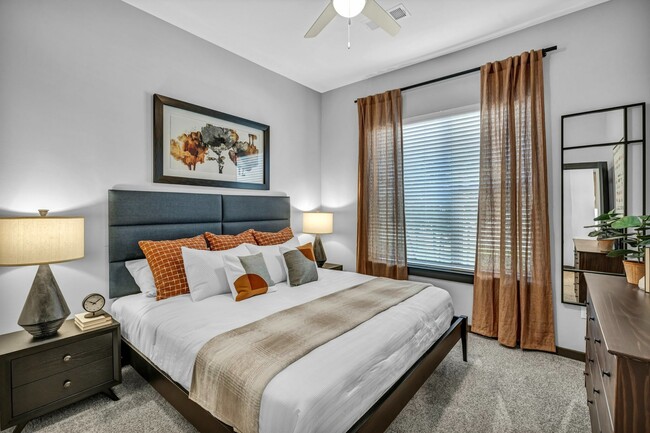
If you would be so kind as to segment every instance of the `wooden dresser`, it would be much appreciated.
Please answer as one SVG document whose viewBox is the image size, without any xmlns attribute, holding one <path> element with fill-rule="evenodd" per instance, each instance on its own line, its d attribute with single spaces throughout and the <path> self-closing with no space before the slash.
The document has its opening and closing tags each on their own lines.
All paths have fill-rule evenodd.
<svg viewBox="0 0 650 433">
<path fill-rule="evenodd" d="M 623 261 L 620 257 L 616 258 L 607 257 L 608 251 L 601 251 L 598 246 L 598 241 L 594 239 L 574 239 L 574 266 L 576 270 L 590 271 L 624 275 L 625 271 Z M 576 286 L 578 299 L 582 304 L 586 299 L 586 283 L 583 272 L 576 272 Z"/>
<path fill-rule="evenodd" d="M 43 339 L 35 339 L 24 330 L 0 336 L 0 430 L 12 426 L 17 426 L 12 433 L 19 433 L 30 420 L 102 391 L 115 401 L 117 398 L 110 388 L 121 382 L 120 335 L 120 324 L 115 321 L 105 327 L 87 331 L 82 331 L 77 328 L 73 320 L 66 320 L 55 336 Z"/>
<path fill-rule="evenodd" d="M 624 277 L 595 274 L 586 274 L 587 292 L 587 314 L 585 383 L 593 433 L 650 433 L 650 295 L 627 283 Z"/>
</svg>

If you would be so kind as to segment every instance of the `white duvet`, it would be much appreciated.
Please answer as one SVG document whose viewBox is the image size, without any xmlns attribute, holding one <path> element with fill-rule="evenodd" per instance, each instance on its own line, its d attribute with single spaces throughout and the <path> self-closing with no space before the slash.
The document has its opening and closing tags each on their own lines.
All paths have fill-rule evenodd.
<svg viewBox="0 0 650 433">
<path fill-rule="evenodd" d="M 453 314 L 451 296 L 444 290 L 431 286 L 308 354 L 278 374 L 267 386 L 262 396 L 259 425 L 261 433 L 345 433 L 378 400 L 449 327 Z M 214 296 L 194 303 L 188 294 L 158 302 L 141 294 L 126 296 L 115 301 L 111 308 L 114 317 L 121 323 L 123 336 L 174 380 L 189 390 L 195 358 L 202 346 L 214 336 L 252 322 L 279 311 L 367 281 L 374 277 L 354 273 L 319 269 L 319 280 L 302 286 L 290 287 L 284 283 L 277 284 L 278 291 L 236 303 L 230 294 Z"/>
</svg>

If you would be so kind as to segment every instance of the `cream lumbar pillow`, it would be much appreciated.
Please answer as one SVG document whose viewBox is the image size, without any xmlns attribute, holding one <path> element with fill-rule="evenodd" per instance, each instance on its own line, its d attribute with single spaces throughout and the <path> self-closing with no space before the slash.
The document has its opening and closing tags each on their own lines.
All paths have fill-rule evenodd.
<svg viewBox="0 0 650 433">
<path fill-rule="evenodd" d="M 287 280 L 286 270 L 283 257 L 280 251 L 280 247 L 291 248 L 298 247 L 300 244 L 297 237 L 293 237 L 288 241 L 280 245 L 258 246 L 260 245 L 245 244 L 249 252 L 252 254 L 262 253 L 265 262 L 271 278 L 276 284 Z"/>
<path fill-rule="evenodd" d="M 315 258 L 312 244 L 308 243 L 294 248 L 279 247 L 283 256 L 288 278 L 288 282 L 290 286 L 297 286 L 318 280 L 318 269 Z"/>
<path fill-rule="evenodd" d="M 243 255 L 248 254 L 248 250 L 243 244 L 231 249 L 216 251 L 198 250 L 182 247 L 183 262 L 188 283 L 191 299 L 196 302 L 207 298 L 213 296 L 230 292 L 229 284 L 227 279 L 224 260 L 224 256 L 229 255 Z"/>
<path fill-rule="evenodd" d="M 275 284 L 270 275 L 268 270 L 262 253 L 258 253 L 253 255 L 241 256 L 225 255 L 224 260 L 227 278 L 230 289 L 235 301 L 241 301 L 254 296 L 276 291 Z"/>
</svg>

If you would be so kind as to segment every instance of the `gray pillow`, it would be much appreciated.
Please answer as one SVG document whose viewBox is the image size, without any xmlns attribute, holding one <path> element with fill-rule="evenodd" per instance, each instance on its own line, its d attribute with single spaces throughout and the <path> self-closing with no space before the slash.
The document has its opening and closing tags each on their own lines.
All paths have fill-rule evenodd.
<svg viewBox="0 0 650 433">
<path fill-rule="evenodd" d="M 280 247 L 280 251 L 283 256 L 287 272 L 287 280 L 290 286 L 297 286 L 318 280 L 318 273 L 312 245 L 313 244 L 309 243 L 295 248 L 288 248 Z"/>
</svg>

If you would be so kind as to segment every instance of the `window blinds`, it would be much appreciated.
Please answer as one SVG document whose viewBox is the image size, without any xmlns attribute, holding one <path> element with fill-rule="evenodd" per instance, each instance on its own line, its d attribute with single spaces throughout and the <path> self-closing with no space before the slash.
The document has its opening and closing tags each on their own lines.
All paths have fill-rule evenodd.
<svg viewBox="0 0 650 433">
<path fill-rule="evenodd" d="M 466 273 L 474 271 L 478 201 L 480 146 L 480 111 L 473 111 L 448 115 L 404 125 L 403 132 L 405 210 L 406 222 L 407 260 L 409 267 Z"/>
</svg>

